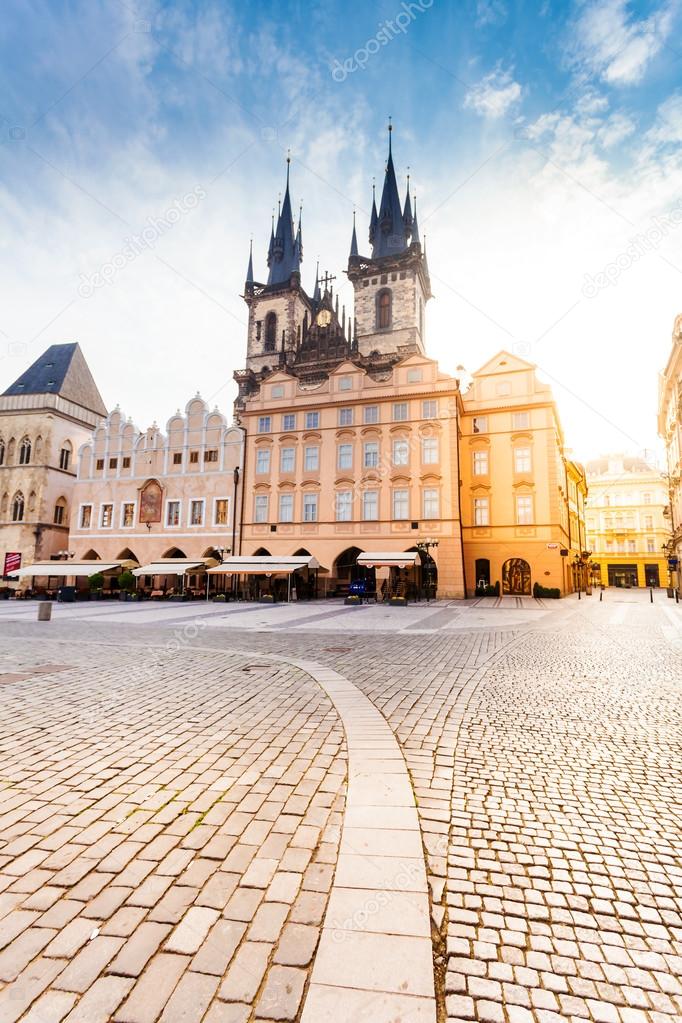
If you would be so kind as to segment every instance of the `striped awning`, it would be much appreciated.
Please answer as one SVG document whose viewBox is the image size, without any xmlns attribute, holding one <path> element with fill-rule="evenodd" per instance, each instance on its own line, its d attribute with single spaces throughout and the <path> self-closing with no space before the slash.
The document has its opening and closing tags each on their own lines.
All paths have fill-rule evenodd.
<svg viewBox="0 0 682 1023">
<path fill-rule="evenodd" d="M 206 568 L 204 561 L 191 561 L 179 558 L 175 559 L 161 559 L 133 570 L 133 576 L 182 575 Z"/>
<path fill-rule="evenodd" d="M 316 558 L 309 556 L 254 556 L 250 557 L 238 556 L 226 558 L 221 564 L 207 570 L 209 574 L 230 574 L 259 575 L 290 574 L 302 568 L 319 569 L 320 565 Z"/>
<path fill-rule="evenodd" d="M 363 553 L 357 556 L 356 564 L 371 568 L 382 567 L 391 567 L 404 568 L 416 565 L 421 564 L 419 552 L 415 551 L 407 552 L 375 552 Z"/>
<path fill-rule="evenodd" d="M 104 573 L 122 567 L 120 562 L 109 563 L 100 561 L 46 561 L 22 568 L 8 574 L 13 578 L 40 577 L 88 577 L 98 573 Z"/>
</svg>

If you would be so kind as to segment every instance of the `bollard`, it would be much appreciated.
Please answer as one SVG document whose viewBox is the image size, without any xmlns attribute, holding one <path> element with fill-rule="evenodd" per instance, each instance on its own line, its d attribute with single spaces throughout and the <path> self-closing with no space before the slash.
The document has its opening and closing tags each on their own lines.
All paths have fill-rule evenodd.
<svg viewBox="0 0 682 1023">
<path fill-rule="evenodd" d="M 654 600 L 653 593 L 653 588 L 651 588 L 650 591 L 650 601 L 653 605 Z"/>
<path fill-rule="evenodd" d="M 675 598 L 677 605 L 679 602 L 679 593 L 677 589 L 675 591 Z"/>
<path fill-rule="evenodd" d="M 50 601 L 46 601 L 40 603 L 38 607 L 38 621 L 51 621 L 52 605 Z"/>
<path fill-rule="evenodd" d="M 603 600 L 603 590 L 600 590 L 600 602 L 604 601 Z"/>
</svg>

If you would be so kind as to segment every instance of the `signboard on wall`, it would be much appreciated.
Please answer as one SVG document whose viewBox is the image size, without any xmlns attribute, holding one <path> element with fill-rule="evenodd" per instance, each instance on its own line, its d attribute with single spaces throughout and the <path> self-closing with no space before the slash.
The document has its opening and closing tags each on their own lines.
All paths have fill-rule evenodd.
<svg viewBox="0 0 682 1023">
<path fill-rule="evenodd" d="M 21 567 L 22 557 L 21 552 L 6 552 L 4 560 L 4 566 L 3 575 L 6 576 L 16 571 Z"/>
</svg>

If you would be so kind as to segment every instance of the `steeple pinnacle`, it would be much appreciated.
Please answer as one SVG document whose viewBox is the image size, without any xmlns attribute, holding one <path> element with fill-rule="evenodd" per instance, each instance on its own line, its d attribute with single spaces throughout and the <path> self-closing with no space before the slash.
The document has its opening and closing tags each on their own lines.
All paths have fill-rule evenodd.
<svg viewBox="0 0 682 1023">
<path fill-rule="evenodd" d="M 353 214 L 353 226 L 351 243 L 350 252 L 350 257 L 357 257 L 359 253 L 358 252 L 357 238 L 356 231 L 356 215 L 354 209 Z"/>
<path fill-rule="evenodd" d="M 253 239 L 251 239 L 250 244 L 249 256 L 247 272 L 246 279 L 246 286 L 254 284 L 253 269 Z"/>
<path fill-rule="evenodd" d="M 369 238 L 370 244 L 374 245 L 378 221 L 378 217 L 376 205 L 376 194 L 375 181 L 373 177 L 372 186 L 372 206 L 369 230 Z"/>
<path fill-rule="evenodd" d="M 287 283 L 290 279 L 292 274 L 300 271 L 300 265 L 302 257 L 302 243 L 301 220 L 299 215 L 298 235 L 295 235 L 290 196 L 290 154 L 287 159 L 286 185 L 284 199 L 279 208 L 277 225 L 273 232 L 268 260 L 269 272 L 267 285 Z"/>
<path fill-rule="evenodd" d="M 372 258 L 377 258 L 396 254 L 406 250 L 409 230 L 404 222 L 394 167 L 392 152 L 392 136 L 393 128 L 391 119 L 389 119 L 389 149 L 384 184 L 378 212 L 378 219 L 372 239 L 372 224 L 370 224 L 370 236 L 373 246 Z"/>
</svg>

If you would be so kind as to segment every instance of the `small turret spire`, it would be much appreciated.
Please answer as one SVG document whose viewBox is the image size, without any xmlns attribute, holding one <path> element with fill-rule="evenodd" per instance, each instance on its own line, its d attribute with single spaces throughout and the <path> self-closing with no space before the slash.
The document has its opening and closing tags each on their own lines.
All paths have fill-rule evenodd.
<svg viewBox="0 0 682 1023">
<path fill-rule="evenodd" d="M 251 237 L 250 244 L 249 257 L 247 270 L 246 281 L 247 286 L 254 283 L 253 270 L 253 260 L 252 256 L 253 250 L 253 240 Z"/>
<path fill-rule="evenodd" d="M 316 265 L 315 286 L 313 296 L 313 301 L 319 303 L 321 297 L 320 293 L 319 278 L 319 258 Z"/>
<path fill-rule="evenodd" d="M 350 253 L 351 258 L 358 256 L 358 248 L 356 230 L 356 214 L 354 209 L 353 214 L 353 226 Z"/>
<path fill-rule="evenodd" d="M 417 197 L 415 193 L 414 200 L 414 212 L 412 222 L 412 233 L 411 240 L 412 244 L 416 243 L 420 243 L 420 239 L 418 226 L 417 213 Z"/>
</svg>

